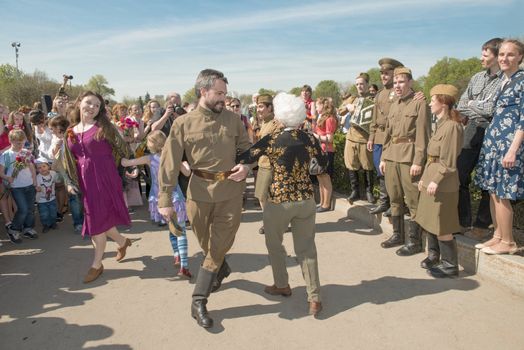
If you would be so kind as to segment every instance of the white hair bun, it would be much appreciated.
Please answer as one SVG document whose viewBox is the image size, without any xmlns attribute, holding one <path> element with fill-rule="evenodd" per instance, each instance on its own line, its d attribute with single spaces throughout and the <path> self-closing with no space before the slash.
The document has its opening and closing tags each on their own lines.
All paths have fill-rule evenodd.
<svg viewBox="0 0 524 350">
<path fill-rule="evenodd" d="M 275 119 L 279 120 L 283 124 L 288 127 L 296 128 L 305 120 L 306 116 L 305 104 L 301 98 L 291 94 L 282 92 L 277 94 L 273 100 Z"/>
</svg>

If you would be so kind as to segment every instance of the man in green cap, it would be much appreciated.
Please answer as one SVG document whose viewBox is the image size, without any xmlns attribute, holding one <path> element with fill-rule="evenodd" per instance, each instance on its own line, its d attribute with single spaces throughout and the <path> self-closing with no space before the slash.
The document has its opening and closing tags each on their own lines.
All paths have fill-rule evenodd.
<svg viewBox="0 0 524 350">
<path fill-rule="evenodd" d="M 281 128 L 280 123 L 274 119 L 273 106 L 273 99 L 271 95 L 267 94 L 262 94 L 257 97 L 257 102 L 256 110 L 260 125 L 260 130 L 259 137 L 262 138 L 267 135 L 272 133 Z M 254 195 L 259 200 L 262 211 L 264 210 L 265 204 L 268 197 L 269 190 L 272 180 L 272 170 L 267 156 L 261 156 L 258 161 L 258 169 Z M 262 226 L 259 230 L 259 234 L 264 234 L 264 227 Z"/>
<path fill-rule="evenodd" d="M 402 63 L 394 59 L 385 57 L 379 60 L 380 72 L 380 76 L 383 87 L 378 93 L 375 98 L 373 113 L 369 136 L 367 144 L 367 149 L 373 153 L 373 160 L 376 171 L 380 189 L 379 204 L 369 212 L 372 214 L 377 214 L 385 212 L 390 208 L 390 202 L 386 188 L 384 175 L 380 171 L 379 166 L 385 135 L 386 120 L 391 106 L 396 98 L 393 88 L 393 73 L 395 68 L 404 66 Z M 399 225 L 399 223 L 393 222 L 393 225 Z"/>
<path fill-rule="evenodd" d="M 359 178 L 358 171 L 363 168 L 364 174 L 366 200 L 373 204 L 375 200 L 372 193 L 373 183 L 373 165 L 372 152 L 368 150 L 366 145 L 369 137 L 369 126 L 372 120 L 373 107 L 374 101 L 370 96 L 368 87 L 369 81 L 369 75 L 366 73 L 361 73 L 356 77 L 355 84 L 358 95 L 354 98 L 345 106 L 349 115 L 345 117 L 350 119 L 350 127 L 346 135 L 346 140 L 344 152 L 344 162 L 349 171 L 349 177 L 352 189 L 348 199 L 351 204 L 360 198 L 359 185 Z"/>
<path fill-rule="evenodd" d="M 393 234 L 391 238 L 382 243 L 382 247 L 387 248 L 398 245 L 404 240 L 400 228 L 400 221 L 403 215 L 403 205 L 405 201 L 413 219 L 416 214 L 419 194 L 418 185 L 426 155 L 426 151 L 431 129 L 430 111 L 424 99 L 415 99 L 415 93 L 412 89 L 413 79 L 411 69 L 404 67 L 397 67 L 394 71 L 394 92 L 397 97 L 391 107 L 386 122 L 383 151 L 379 168 L 385 176 L 387 191 L 390 197 L 393 224 L 399 222 L 393 226 Z M 410 220 L 408 233 L 405 238 L 404 246 L 397 250 L 397 255 L 404 256 L 412 255 L 422 251 L 421 231 L 419 226 L 414 220 Z"/>
</svg>

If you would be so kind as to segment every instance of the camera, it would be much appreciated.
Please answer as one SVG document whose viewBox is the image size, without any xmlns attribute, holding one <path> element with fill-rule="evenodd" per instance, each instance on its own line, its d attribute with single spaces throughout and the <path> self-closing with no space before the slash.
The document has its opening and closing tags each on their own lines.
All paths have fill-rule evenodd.
<svg viewBox="0 0 524 350">
<path fill-rule="evenodd" d="M 63 77 L 64 79 L 71 80 L 73 79 L 73 76 L 71 75 L 64 74 Z"/>
<path fill-rule="evenodd" d="M 177 104 L 173 105 L 172 104 L 173 110 L 173 112 L 179 116 L 187 113 L 187 111 L 179 105 Z"/>
</svg>

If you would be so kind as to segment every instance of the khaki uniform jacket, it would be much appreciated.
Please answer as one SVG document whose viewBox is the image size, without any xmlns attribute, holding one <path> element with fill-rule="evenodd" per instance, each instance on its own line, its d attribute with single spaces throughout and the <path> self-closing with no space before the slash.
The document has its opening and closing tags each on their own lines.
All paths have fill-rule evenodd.
<svg viewBox="0 0 524 350">
<path fill-rule="evenodd" d="M 369 134 L 360 128 L 352 124 L 347 133 L 346 134 L 346 140 L 348 140 L 357 143 L 367 143 L 369 136 Z M 357 96 L 352 99 L 351 104 L 356 105 L 363 99 L 362 105 L 367 106 L 373 104 L 373 100 L 370 96 L 366 95 L 364 96 Z M 348 114 L 347 118 L 351 118 Z"/>
<path fill-rule="evenodd" d="M 426 150 L 431 130 L 430 112 L 425 100 L 413 100 L 414 92 L 405 97 L 396 100 L 391 106 L 386 123 L 386 135 L 383 147 L 383 151 L 381 160 L 387 160 L 402 163 L 408 163 L 416 165 L 423 166 L 425 161 L 426 154 Z M 398 138 L 409 138 L 414 142 L 397 142 Z"/>
<path fill-rule="evenodd" d="M 273 133 L 281 128 L 281 124 L 276 120 L 275 121 L 274 116 L 272 113 L 268 118 L 268 119 L 262 122 L 259 135 L 260 135 L 260 139 L 267 135 Z M 270 169 L 271 169 L 271 167 L 269 159 L 267 156 L 261 156 L 258 161 L 258 166 L 263 168 Z"/>
<path fill-rule="evenodd" d="M 457 192 L 459 189 L 459 178 L 456 164 L 463 142 L 463 129 L 462 125 L 448 118 L 447 116 L 437 122 L 436 130 L 429 142 L 427 149 L 428 159 L 421 180 L 425 189 L 430 182 L 434 182 L 438 185 L 437 192 Z"/>
<path fill-rule="evenodd" d="M 161 155 L 159 173 L 159 194 L 158 207 L 172 207 L 172 193 L 176 186 L 184 151 L 191 168 L 211 172 L 223 172 L 231 170 L 236 164 L 235 159 L 237 154 L 250 148 L 250 143 L 244 126 L 240 118 L 235 114 L 225 109 L 218 114 L 199 106 L 194 111 L 176 118 L 173 124 Z M 241 196 L 245 188 L 245 182 L 236 182 L 228 179 L 222 181 L 208 180 L 192 175 L 188 186 L 187 197 L 192 200 L 213 203 L 227 200 L 237 196 Z"/>
<path fill-rule="evenodd" d="M 386 135 L 385 131 L 387 118 L 392 104 L 397 98 L 392 88 L 385 88 L 380 90 L 375 98 L 375 105 L 374 105 L 372 121 L 370 125 L 370 132 L 368 140 L 376 144 L 384 144 L 384 140 Z"/>
</svg>

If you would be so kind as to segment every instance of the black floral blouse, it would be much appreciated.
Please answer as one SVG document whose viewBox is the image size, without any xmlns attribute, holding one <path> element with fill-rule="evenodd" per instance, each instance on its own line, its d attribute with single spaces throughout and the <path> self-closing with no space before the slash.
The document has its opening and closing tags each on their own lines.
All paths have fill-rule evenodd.
<svg viewBox="0 0 524 350">
<path fill-rule="evenodd" d="M 248 150 L 244 152 L 237 157 L 237 162 L 244 164 L 248 164 L 256 162 L 260 156 L 265 155 L 269 158 L 273 173 L 273 178 L 269 192 L 269 201 L 276 203 L 289 202 L 306 200 L 312 198 L 314 194 L 312 184 L 309 173 L 309 165 L 311 158 L 316 157 L 321 166 L 325 166 L 327 162 L 327 157 L 322 153 L 320 145 L 313 135 L 297 129 L 284 129 L 265 136 Z"/>
</svg>

